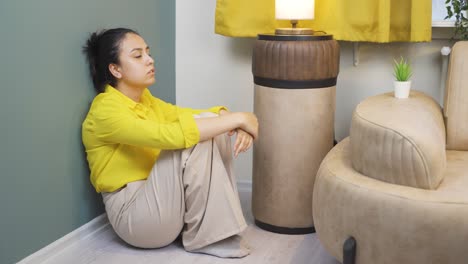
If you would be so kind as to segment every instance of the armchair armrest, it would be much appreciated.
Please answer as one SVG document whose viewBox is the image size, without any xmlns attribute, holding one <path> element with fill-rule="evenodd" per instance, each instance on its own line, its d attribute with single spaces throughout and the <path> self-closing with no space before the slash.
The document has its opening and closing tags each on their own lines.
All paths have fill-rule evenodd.
<svg viewBox="0 0 468 264">
<path fill-rule="evenodd" d="M 397 99 L 390 93 L 374 96 L 366 99 L 357 106 L 353 114 L 350 133 L 351 159 L 353 168 L 360 173 L 373 178 L 390 183 L 426 189 L 435 189 L 441 182 L 446 164 L 446 157 L 445 148 L 446 140 L 445 129 L 441 106 L 430 97 L 420 92 L 412 91 L 408 99 Z"/>
</svg>

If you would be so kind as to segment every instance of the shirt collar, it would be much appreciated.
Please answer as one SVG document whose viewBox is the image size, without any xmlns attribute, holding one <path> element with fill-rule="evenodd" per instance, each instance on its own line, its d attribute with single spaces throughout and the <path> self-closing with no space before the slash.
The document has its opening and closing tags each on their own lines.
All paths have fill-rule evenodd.
<svg viewBox="0 0 468 264">
<path fill-rule="evenodd" d="M 134 101 L 109 84 L 108 83 L 105 87 L 105 93 L 107 93 L 116 96 L 129 107 L 133 109 L 134 108 L 138 105 L 141 104 L 149 107 L 152 103 L 151 96 L 152 96 L 148 88 L 145 88 L 145 89 L 142 94 L 141 99 L 141 103 L 138 103 Z"/>
<path fill-rule="evenodd" d="M 153 101 L 151 98 L 152 98 L 152 95 L 148 88 L 145 88 L 145 89 L 142 94 L 141 99 L 141 103 L 148 107 L 152 105 Z"/>
</svg>

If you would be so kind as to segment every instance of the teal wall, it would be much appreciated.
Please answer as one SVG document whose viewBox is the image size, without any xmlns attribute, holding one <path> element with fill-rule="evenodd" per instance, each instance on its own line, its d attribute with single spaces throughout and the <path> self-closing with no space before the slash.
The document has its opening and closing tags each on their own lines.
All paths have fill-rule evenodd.
<svg viewBox="0 0 468 264">
<path fill-rule="evenodd" d="M 14 263 L 79 227 L 104 212 L 100 196 L 96 194 L 89 182 L 89 173 L 81 142 L 81 123 L 95 94 L 90 81 L 81 48 L 89 34 L 98 29 L 122 26 L 137 29 L 148 43 L 156 60 L 158 82 L 151 89 L 155 95 L 171 102 L 175 102 L 175 2 L 162 0 L 79 0 L 1 0 L 0 5 L 0 170 L 1 175 L 0 194 L 0 263 Z"/>
</svg>

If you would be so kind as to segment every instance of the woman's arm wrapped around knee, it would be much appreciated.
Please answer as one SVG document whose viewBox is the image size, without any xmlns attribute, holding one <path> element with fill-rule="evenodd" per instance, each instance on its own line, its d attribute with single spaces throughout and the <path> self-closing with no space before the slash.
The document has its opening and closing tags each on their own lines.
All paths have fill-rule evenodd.
<svg viewBox="0 0 468 264">
<path fill-rule="evenodd" d="M 253 113 L 245 112 L 228 112 L 226 111 L 215 117 L 199 118 L 195 119 L 198 128 L 200 133 L 200 141 L 208 140 L 218 135 L 238 129 L 240 129 L 246 132 L 254 139 L 258 136 L 258 122 L 256 117 Z"/>
</svg>

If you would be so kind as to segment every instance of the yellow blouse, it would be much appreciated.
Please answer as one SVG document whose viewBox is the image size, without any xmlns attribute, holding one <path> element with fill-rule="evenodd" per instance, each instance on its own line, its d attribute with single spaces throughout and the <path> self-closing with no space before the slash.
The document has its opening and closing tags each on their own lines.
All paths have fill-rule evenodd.
<svg viewBox="0 0 468 264">
<path fill-rule="evenodd" d="M 191 147 L 199 142 L 200 136 L 193 115 L 208 111 L 216 113 L 225 108 L 221 106 L 213 107 L 206 110 L 198 110 L 187 108 L 181 108 L 153 97 L 148 89 L 143 92 L 140 103 L 135 102 L 108 84 L 104 92 L 96 96 L 82 125 L 82 139 L 84 144 L 91 173 L 91 181 L 97 192 L 112 192 L 124 186 L 129 182 L 146 179 L 159 156 L 161 149 L 181 149 Z"/>
</svg>

